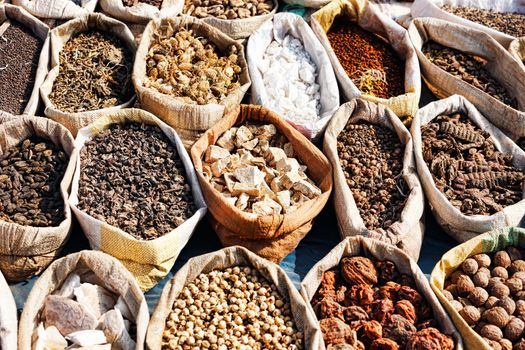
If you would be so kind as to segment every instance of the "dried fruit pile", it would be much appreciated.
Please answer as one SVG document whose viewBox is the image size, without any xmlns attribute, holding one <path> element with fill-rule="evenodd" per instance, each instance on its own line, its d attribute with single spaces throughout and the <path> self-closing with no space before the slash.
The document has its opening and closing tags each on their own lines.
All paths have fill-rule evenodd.
<svg viewBox="0 0 525 350">
<path fill-rule="evenodd" d="M 441 115 L 422 127 L 423 157 L 429 168 L 437 187 L 449 200 L 451 204 L 467 215 L 490 215 L 500 211 L 505 207 L 516 203 L 522 200 L 522 191 L 523 181 L 525 177 L 523 171 L 512 165 L 512 155 L 499 152 L 489 134 L 480 129 L 463 114 Z"/>
<path fill-rule="evenodd" d="M 161 5 L 162 7 L 163 0 L 123 0 L 124 7 L 125 6 L 129 7 L 137 5 L 139 3 L 143 3 L 151 5 L 160 9 Z"/>
<path fill-rule="evenodd" d="M 451 350 L 455 347 L 452 338 L 440 332 L 431 308 L 422 295 L 416 290 L 413 278 L 399 273 L 393 261 L 373 261 L 367 257 L 357 256 L 355 257 L 344 257 L 335 269 L 324 272 L 321 284 L 312 301 L 312 305 L 320 321 L 320 326 L 327 349 L 345 349 L 341 344 L 348 344 L 354 349 L 382 350 L 387 349 L 393 350 L 400 349 L 412 350 L 431 349 Z"/>
<path fill-rule="evenodd" d="M 280 349 L 297 350 L 302 349 L 303 334 L 297 330 L 289 302 L 280 295 L 275 285 L 269 282 L 254 268 L 239 266 L 222 270 L 214 270 L 209 273 L 199 275 L 194 281 L 183 288 L 174 303 L 173 308 L 167 319 L 162 342 L 162 350 L 191 349 Z"/>
<path fill-rule="evenodd" d="M 185 0 L 185 4 L 183 12 L 184 14 L 193 16 L 198 18 L 215 17 L 219 19 L 228 20 L 242 19 L 269 14 L 274 9 L 274 3 L 270 0 Z"/>
</svg>

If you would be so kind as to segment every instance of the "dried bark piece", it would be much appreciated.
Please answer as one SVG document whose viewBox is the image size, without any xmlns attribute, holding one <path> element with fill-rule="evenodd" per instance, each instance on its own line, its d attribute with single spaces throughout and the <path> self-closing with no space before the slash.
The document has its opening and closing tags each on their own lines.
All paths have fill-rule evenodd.
<svg viewBox="0 0 525 350">
<path fill-rule="evenodd" d="M 74 289 L 80 286 L 81 284 L 81 280 L 79 275 L 75 273 L 71 273 L 65 280 L 62 285 L 62 286 L 59 291 L 54 294 L 64 297 L 69 298 L 73 298 L 74 294 Z"/>
<path fill-rule="evenodd" d="M 74 294 L 78 302 L 83 305 L 87 308 L 94 314 L 97 319 L 102 315 L 108 311 L 113 308 L 116 302 L 116 296 L 108 291 L 108 290 L 101 286 L 88 283 L 84 283 L 79 287 L 74 289 Z"/>
<path fill-rule="evenodd" d="M 391 315 L 394 313 L 394 306 L 392 301 L 388 299 L 383 299 L 373 303 L 372 314 L 372 318 L 376 320 L 382 324 L 389 320 Z"/>
<path fill-rule="evenodd" d="M 378 278 L 376 269 L 372 261 L 365 257 L 346 257 L 341 260 L 341 273 L 342 277 L 345 281 L 351 285 L 366 284 L 373 285 L 378 282 Z"/>
<path fill-rule="evenodd" d="M 107 340 L 105 336 L 103 331 L 99 330 L 85 330 L 83 331 L 79 331 L 71 333 L 66 336 L 66 339 L 71 342 L 75 345 L 83 347 L 86 347 L 98 345 L 103 345 L 107 343 Z"/>
<path fill-rule="evenodd" d="M 127 330 L 121 313 L 117 310 L 112 310 L 104 314 L 104 319 L 102 327 L 105 335 L 108 340 L 112 345 L 112 350 L 134 350 L 136 346 L 135 341 L 131 337 Z"/>
<path fill-rule="evenodd" d="M 406 350 L 450 350 L 454 349 L 454 343 L 451 337 L 443 334 L 435 328 L 428 328 L 423 330 L 419 331 L 412 336 L 407 343 Z"/>
<path fill-rule="evenodd" d="M 331 299 L 324 298 L 319 304 L 320 306 L 320 313 L 321 319 L 325 318 L 329 318 L 333 317 L 338 318 L 344 321 L 345 319 L 343 315 L 344 308 L 338 303 Z"/>
<path fill-rule="evenodd" d="M 55 326 L 63 336 L 78 331 L 95 329 L 98 325 L 97 319 L 89 309 L 83 305 L 70 299 L 55 295 L 48 295 L 45 301 L 43 313 L 46 327 Z"/>
<path fill-rule="evenodd" d="M 66 348 L 68 344 L 65 338 L 60 333 L 56 327 L 52 326 L 48 327 L 45 330 L 42 323 L 40 323 L 37 329 L 37 339 L 33 346 L 33 350 L 62 350 Z"/>
</svg>

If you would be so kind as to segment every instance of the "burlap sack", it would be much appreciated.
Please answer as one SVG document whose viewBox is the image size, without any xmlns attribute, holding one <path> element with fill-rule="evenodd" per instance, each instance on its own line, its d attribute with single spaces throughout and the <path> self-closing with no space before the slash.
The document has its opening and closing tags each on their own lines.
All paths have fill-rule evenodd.
<svg viewBox="0 0 525 350">
<path fill-rule="evenodd" d="M 62 25 L 52 30 L 50 35 L 51 41 L 51 55 L 50 70 L 44 82 L 40 88 L 40 93 L 45 105 L 45 115 L 50 118 L 60 123 L 70 130 L 75 137 L 78 130 L 86 126 L 101 116 L 114 111 L 131 106 L 134 101 L 134 95 L 129 101 L 117 106 L 102 109 L 76 113 L 62 112 L 56 108 L 49 98 L 49 94 L 52 92 L 53 84 L 59 73 L 60 64 L 59 59 L 59 55 L 62 49 L 69 39 L 82 32 L 97 29 L 103 32 L 109 32 L 121 39 L 123 44 L 133 53 L 137 52 L 133 36 L 127 26 L 123 23 L 99 13 L 93 13 L 88 15 L 82 16 L 69 21 Z"/>
<path fill-rule="evenodd" d="M 332 188 L 331 168 L 330 164 L 324 155 L 298 131 L 291 126 L 283 119 L 269 110 L 261 106 L 251 105 L 239 105 L 202 136 L 194 145 L 191 150 L 191 155 L 204 196 L 210 212 L 212 225 L 224 246 L 238 245 L 246 247 L 261 256 L 275 262 L 279 262 L 287 255 L 296 248 L 300 241 L 310 230 L 314 219 L 326 204 Z M 222 134 L 231 127 L 244 124 L 248 122 L 268 123 L 275 125 L 279 133 L 285 136 L 292 145 L 299 162 L 307 166 L 308 176 L 315 182 L 322 192 L 320 196 L 302 205 L 295 211 L 289 214 L 254 217 L 240 210 L 228 202 L 223 195 L 212 186 L 204 177 L 202 173 L 202 158 L 209 145 L 213 145 Z"/>
<path fill-rule="evenodd" d="M 331 63 L 323 47 L 307 23 L 299 16 L 292 13 L 278 13 L 270 20 L 265 23 L 250 36 L 247 46 L 247 56 L 250 74 L 252 80 L 251 95 L 251 103 L 267 106 L 269 99 L 263 80 L 259 65 L 263 58 L 268 47 L 273 40 L 280 42 L 289 34 L 298 39 L 303 43 L 305 50 L 317 67 L 317 74 L 316 83 L 320 85 L 320 97 L 321 109 L 318 121 L 302 124 L 289 119 L 286 120 L 308 138 L 316 140 L 321 137 L 331 117 L 339 106 L 339 91 Z M 284 75 L 281 79 L 287 79 Z"/>
<path fill-rule="evenodd" d="M 240 103 L 251 84 L 243 46 L 218 30 L 200 20 L 186 16 L 174 18 L 164 18 L 150 21 L 143 34 L 137 53 L 133 71 L 133 81 L 141 106 L 156 115 L 169 125 L 176 129 L 188 150 L 202 133 L 213 126 L 229 110 Z M 202 105 L 182 103 L 174 97 L 161 93 L 154 89 L 144 87 L 143 82 L 147 77 L 146 62 L 146 57 L 158 29 L 166 26 L 172 28 L 174 32 L 181 28 L 188 28 L 193 30 L 196 35 L 206 37 L 217 46 L 219 50 L 223 50 L 232 45 L 237 46 L 239 58 L 239 65 L 242 69 L 240 77 L 241 87 L 230 94 L 218 104 L 210 104 Z"/>
<path fill-rule="evenodd" d="M 513 57 L 515 57 L 523 66 L 524 71 L 525 69 L 525 37 L 520 38 L 516 39 L 510 44 L 509 49 L 509 51 Z"/>
<path fill-rule="evenodd" d="M 15 116 L 11 114 L 0 110 L 0 123 L 2 123 L 7 121 L 13 118 L 15 118 Z"/>
<path fill-rule="evenodd" d="M 16 349 L 17 345 L 17 330 L 18 326 L 17 315 L 17 308 L 12 294 L 8 284 L 2 274 L 0 272 L 0 299 L 2 302 L 0 305 L 0 349 Z"/>
<path fill-rule="evenodd" d="M 33 135 L 47 138 L 55 144 L 61 146 L 66 154 L 70 157 L 66 171 L 60 185 L 61 195 L 64 201 L 64 210 L 65 218 L 58 226 L 46 227 L 37 227 L 25 226 L 0 220 L 0 270 L 8 281 L 13 282 L 22 281 L 42 272 L 57 256 L 69 237 L 72 222 L 70 209 L 67 202 L 69 195 L 69 190 L 77 160 L 73 137 L 63 126 L 46 118 L 19 116 L 0 124 L 0 135 L 4 135 L 0 139 L 0 157 L 7 148 L 17 145 L 24 140 Z"/>
<path fill-rule="evenodd" d="M 373 239 L 357 236 L 347 238 L 331 250 L 326 256 L 313 266 L 301 283 L 301 294 L 306 301 L 310 303 L 321 283 L 323 273 L 339 265 L 342 258 L 348 256 L 364 256 L 381 260 L 390 260 L 395 264 L 400 273 L 414 277 L 417 289 L 431 307 L 433 312 L 434 318 L 439 324 L 439 329 L 454 339 L 455 345 L 455 350 L 463 350 L 463 343 L 459 333 L 432 291 L 426 278 L 416 262 L 399 249 L 391 245 Z M 324 350 L 325 345 L 323 340 L 322 345 Z"/>
<path fill-rule="evenodd" d="M 487 34 L 467 27 L 437 19 L 427 18 L 416 18 L 410 26 L 408 32 L 418 56 L 424 80 L 432 92 L 439 98 L 444 98 L 456 94 L 462 95 L 475 105 L 478 110 L 500 129 L 511 138 L 515 139 L 525 135 L 525 93 L 525 72 L 512 56 Z M 442 45 L 484 57 L 489 62 L 486 67 L 493 77 L 518 100 L 518 108 L 514 109 L 479 89 L 440 68 L 428 60 L 421 50 L 424 43 L 432 40 Z"/>
<path fill-rule="evenodd" d="M 448 98 L 431 103 L 419 110 L 412 124 L 411 131 L 414 143 L 414 153 L 416 161 L 418 174 L 427 198 L 436 219 L 443 229 L 455 239 L 460 242 L 466 241 L 482 233 L 507 226 L 518 226 L 525 213 L 525 200 L 506 207 L 502 211 L 490 216 L 476 215 L 465 215 L 457 208 L 453 206 L 441 191 L 437 187 L 426 163 L 423 158 L 421 128 L 438 116 L 444 114 L 465 113 L 473 123 L 491 135 L 496 147 L 500 152 L 513 154 L 513 166 L 525 171 L 525 152 L 520 148 L 492 124 L 481 114 L 476 109 L 471 103 L 461 96 L 455 95 Z"/>
<path fill-rule="evenodd" d="M 23 114 L 28 115 L 34 115 L 37 110 L 39 102 L 39 88 L 46 76 L 49 59 L 48 50 L 49 52 L 49 28 L 42 22 L 20 7 L 8 4 L 0 4 L 0 36 L 8 27 L 2 25 L 8 20 L 14 20 L 22 24 L 31 30 L 33 34 L 44 41 L 39 58 L 38 67 L 35 75 L 34 84 L 30 98 L 25 107 Z M 0 92 L 4 94 L 8 92 Z"/>
<path fill-rule="evenodd" d="M 322 338 L 317 321 L 313 315 L 310 305 L 305 302 L 282 268 L 256 255 L 244 248 L 236 246 L 222 249 L 217 251 L 192 258 L 185 264 L 165 286 L 156 308 L 152 316 L 147 335 L 146 346 L 148 350 L 161 350 L 162 333 L 165 327 L 165 323 L 174 303 L 183 287 L 195 280 L 202 273 L 208 273 L 214 270 L 220 270 L 237 266 L 252 266 L 265 278 L 276 286 L 278 291 L 290 304 L 296 327 L 304 334 L 303 349 L 315 350 L 320 349 Z"/>
<path fill-rule="evenodd" d="M 313 14 L 310 21 L 313 30 L 326 50 L 331 61 L 337 78 L 344 96 L 348 100 L 359 98 L 386 105 L 398 116 L 409 122 L 417 110 L 421 93 L 421 87 L 420 72 L 416 54 L 411 44 L 406 30 L 391 19 L 380 13 L 376 7 L 368 6 L 368 0 L 334 0 Z M 364 29 L 385 38 L 405 62 L 405 94 L 387 99 L 380 98 L 367 94 L 363 94 L 348 76 L 338 59 L 330 43 L 326 34 L 330 29 L 335 19 L 341 15 L 347 20 L 355 22 Z"/>
<path fill-rule="evenodd" d="M 378 239 L 401 249 L 412 258 L 417 261 L 420 251 L 424 234 L 424 223 L 423 219 L 424 207 L 424 198 L 423 191 L 416 172 L 412 139 L 410 133 L 395 114 L 385 106 L 360 99 L 356 99 L 342 105 L 337 111 L 330 122 L 325 133 L 323 150 L 332 165 L 334 177 L 334 205 L 339 226 L 341 237 L 361 235 L 367 237 Z M 337 148 L 337 140 L 339 135 L 348 123 L 356 123 L 363 121 L 384 126 L 394 131 L 405 146 L 404 150 L 402 175 L 410 191 L 404 208 L 401 213 L 401 218 L 386 229 L 368 230 L 364 224 L 353 196 L 351 190 L 347 184 L 346 179 L 341 166 Z"/>
<path fill-rule="evenodd" d="M 147 23 L 152 19 L 159 17 L 175 17 L 182 11 L 184 4 L 184 0 L 163 0 L 160 9 L 144 2 L 140 2 L 133 6 L 125 6 L 122 0 L 100 0 L 100 5 L 103 11 L 110 16 L 125 22 L 138 23 Z"/>
<path fill-rule="evenodd" d="M 97 0 L 82 0 L 80 5 L 77 5 L 73 0 L 12 0 L 12 4 L 20 6 L 38 18 L 53 19 L 70 19 L 85 15 L 94 12 L 97 5 Z"/>
<path fill-rule="evenodd" d="M 464 320 L 442 293 L 446 278 L 462 264 L 464 260 L 471 256 L 482 253 L 489 253 L 498 251 L 510 246 L 525 248 L 525 230 L 521 228 L 508 227 L 485 233 L 469 240 L 466 242 L 453 248 L 444 254 L 440 261 L 435 266 L 430 277 L 430 285 L 460 333 L 463 339 L 466 348 L 480 350 L 492 350 L 493 348 L 486 343 Z"/>
<path fill-rule="evenodd" d="M 133 276 L 119 261 L 108 255 L 101 252 L 84 250 L 80 252 L 68 255 L 54 262 L 35 283 L 25 303 L 20 320 L 18 346 L 19 350 L 31 350 L 32 338 L 41 319 L 41 313 L 47 296 L 57 290 L 71 273 L 76 273 L 80 275 L 82 281 L 84 277 L 88 280 L 96 279 L 104 287 L 122 298 L 134 317 L 133 321 L 136 325 L 136 345 L 135 350 L 143 350 L 149 319 L 148 309 L 145 298 Z"/>
<path fill-rule="evenodd" d="M 119 259 L 123 264 L 136 278 L 142 290 L 148 290 L 168 274 L 180 252 L 189 240 L 198 223 L 204 216 L 207 209 L 191 160 L 176 132 L 170 127 L 148 112 L 138 109 L 123 109 L 105 115 L 86 127 L 80 130 L 75 141 L 79 158 L 73 179 L 71 195 L 69 203 L 90 243 L 91 249 L 100 250 Z M 80 172 L 81 167 L 80 152 L 86 142 L 101 131 L 106 129 L 113 124 L 124 124 L 129 122 L 142 123 L 158 126 L 175 146 L 184 166 L 187 179 L 192 188 L 193 196 L 197 210 L 194 215 L 181 225 L 161 237 L 151 240 L 138 240 L 128 233 L 117 227 L 108 224 L 91 216 L 77 207 Z"/>
</svg>

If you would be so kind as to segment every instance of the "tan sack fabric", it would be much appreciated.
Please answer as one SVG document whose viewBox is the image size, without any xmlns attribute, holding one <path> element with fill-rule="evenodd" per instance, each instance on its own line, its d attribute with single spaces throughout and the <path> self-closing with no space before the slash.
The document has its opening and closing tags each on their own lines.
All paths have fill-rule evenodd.
<svg viewBox="0 0 525 350">
<path fill-rule="evenodd" d="M 280 295 L 290 303 L 295 324 L 300 332 L 304 333 L 303 348 L 314 350 L 320 349 L 322 339 L 318 324 L 309 305 L 303 299 L 282 268 L 256 255 L 244 248 L 236 246 L 222 249 L 217 251 L 192 258 L 185 264 L 165 286 L 156 308 L 152 316 L 147 335 L 146 344 L 148 350 L 161 350 L 162 334 L 164 330 L 166 321 L 174 303 L 183 287 L 195 280 L 202 273 L 208 273 L 214 270 L 220 270 L 237 266 L 252 266 L 265 278 L 276 286 Z"/>
<path fill-rule="evenodd" d="M 22 7 L 35 16 L 39 18 L 52 19 L 70 19 L 94 12 L 98 0 L 82 0 L 78 1 L 70 0 L 12 0 L 12 3 Z"/>
<path fill-rule="evenodd" d="M 64 208 L 65 218 L 58 226 L 46 227 L 35 227 L 25 226 L 0 220 L 0 269 L 8 281 L 12 282 L 25 280 L 43 271 L 57 256 L 69 237 L 72 221 L 70 208 L 67 202 L 69 197 L 69 190 L 77 160 L 73 138 L 69 131 L 61 125 L 46 118 L 34 117 L 23 117 L 19 116 L 0 124 L 0 135 L 4 135 L 0 140 L 0 157 L 7 148 L 17 145 L 24 140 L 33 135 L 43 137 L 62 147 L 65 153 L 70 157 L 68 165 L 60 185 L 61 195 L 64 201 Z"/>
<path fill-rule="evenodd" d="M 212 128 L 207 131 L 194 145 L 191 150 L 191 155 L 204 196 L 210 212 L 213 227 L 224 246 L 238 245 L 243 246 L 272 261 L 279 262 L 295 248 L 303 237 L 310 231 L 313 220 L 319 213 L 325 205 L 330 195 L 332 187 L 331 166 L 326 158 L 311 142 L 279 116 L 262 106 L 248 105 L 240 105 L 223 118 Z M 202 158 L 208 146 L 213 145 L 224 132 L 234 126 L 244 125 L 247 121 L 275 125 L 278 132 L 285 136 L 292 145 L 295 153 L 295 157 L 303 164 L 308 167 L 307 172 L 310 178 L 315 182 L 322 192 L 320 196 L 303 204 L 295 211 L 289 214 L 266 216 L 258 216 L 242 211 L 227 201 L 225 197 L 206 180 L 202 173 Z"/>
<path fill-rule="evenodd" d="M 181 12 L 184 5 L 184 0 L 163 0 L 160 9 L 152 5 L 145 2 L 139 2 L 132 6 L 128 6 L 124 5 L 123 0 L 100 0 L 100 5 L 103 11 L 110 16 L 119 20 L 132 23 L 143 23 L 145 24 L 152 19 L 159 17 L 176 17 Z"/>
<path fill-rule="evenodd" d="M 391 19 L 378 11 L 376 7 L 368 5 L 368 0 L 334 0 L 313 14 L 311 18 L 311 25 L 313 30 L 326 50 L 331 61 L 337 78 L 344 96 L 348 100 L 360 97 L 366 100 L 383 104 L 389 107 L 395 114 L 409 122 L 417 110 L 421 93 L 421 85 L 419 65 L 416 54 L 410 41 L 406 30 Z M 355 22 L 365 30 L 385 38 L 405 62 L 405 94 L 386 99 L 380 98 L 367 94 L 363 94 L 348 76 L 333 50 L 326 34 L 330 29 L 335 19 L 342 15 L 346 20 Z"/>
<path fill-rule="evenodd" d="M 507 226 L 518 226 L 525 213 L 525 200 L 506 207 L 501 211 L 491 216 L 475 215 L 465 215 L 457 208 L 453 206 L 441 191 L 437 187 L 426 163 L 423 158 L 421 128 L 439 115 L 446 114 L 463 113 L 477 126 L 491 135 L 496 147 L 500 152 L 513 154 L 513 165 L 525 172 L 525 152 L 521 149 L 491 123 L 469 102 L 461 96 L 455 95 L 445 99 L 431 103 L 419 110 L 412 124 L 411 131 L 414 144 L 414 151 L 419 177 L 432 210 L 437 221 L 444 230 L 459 242 L 464 242 L 482 233 Z"/>
<path fill-rule="evenodd" d="M 2 274 L 0 272 L 0 301 L 1 299 L 0 308 L 0 349 L 17 349 L 17 332 L 18 328 L 17 313 L 17 308 L 12 294 L 8 284 Z"/>
<path fill-rule="evenodd" d="M 127 26 L 123 23 L 99 13 L 94 13 L 73 19 L 58 27 L 52 30 L 50 35 L 51 41 L 51 53 L 50 70 L 44 82 L 40 88 L 40 93 L 45 105 L 45 115 L 50 118 L 60 123 L 70 130 L 75 137 L 79 129 L 86 126 L 99 117 L 107 113 L 131 106 L 134 101 L 134 96 L 128 101 L 120 105 L 102 109 L 75 113 L 63 112 L 56 108 L 49 98 L 49 94 L 52 92 L 53 84 L 59 73 L 60 64 L 59 59 L 59 55 L 62 49 L 69 39 L 80 33 L 95 29 L 105 32 L 109 32 L 120 38 L 125 46 L 134 54 L 136 50 L 136 45 L 133 36 Z"/>
<path fill-rule="evenodd" d="M 525 69 L 525 37 L 520 38 L 516 39 L 510 44 L 509 49 L 509 51 L 518 61 L 522 63 L 524 71 Z"/>
<path fill-rule="evenodd" d="M 11 114 L 0 110 L 0 123 L 6 122 L 7 121 L 11 119 L 17 117 Z"/>
<path fill-rule="evenodd" d="M 342 105 L 334 115 L 327 128 L 325 133 L 323 150 L 329 159 L 333 169 L 334 185 L 334 204 L 340 232 L 342 238 L 359 235 L 377 239 L 396 246 L 401 249 L 412 258 L 417 261 L 419 255 L 424 234 L 424 223 L 423 219 L 424 207 L 424 199 L 423 190 L 417 175 L 413 150 L 412 138 L 410 133 L 396 115 L 385 106 L 360 99 L 356 99 Z M 340 163 L 337 147 L 337 140 L 339 135 L 348 123 L 353 124 L 362 121 L 384 126 L 394 131 L 398 136 L 401 142 L 405 147 L 404 151 L 402 175 L 410 191 L 399 220 L 386 229 L 369 230 L 365 227 L 352 193 L 348 185 Z"/>
<path fill-rule="evenodd" d="M 321 260 L 313 266 L 301 283 L 301 294 L 306 301 L 310 303 L 321 283 L 323 273 L 339 265 L 342 257 L 363 256 L 380 260 L 390 260 L 395 264 L 400 273 L 409 275 L 414 278 L 417 289 L 431 307 L 433 312 L 434 317 L 440 326 L 440 330 L 454 339 L 455 346 L 455 350 L 463 350 L 463 344 L 461 338 L 451 320 L 448 316 L 429 286 L 427 279 L 419 267 L 416 262 L 399 249 L 395 247 L 376 240 L 359 236 L 347 238 L 335 247 Z M 323 350 L 325 345 L 323 340 Z"/>
<path fill-rule="evenodd" d="M 82 282 L 89 281 L 100 285 L 122 298 L 125 304 L 129 309 L 136 327 L 136 346 L 133 350 L 143 350 L 149 318 L 148 308 L 143 294 L 131 273 L 116 259 L 101 252 L 85 250 L 68 255 L 54 262 L 35 283 L 27 299 L 20 320 L 19 329 L 18 350 L 32 350 L 32 338 L 40 321 L 42 311 L 46 297 L 60 288 L 68 276 L 72 273 L 80 275 Z"/>
</svg>

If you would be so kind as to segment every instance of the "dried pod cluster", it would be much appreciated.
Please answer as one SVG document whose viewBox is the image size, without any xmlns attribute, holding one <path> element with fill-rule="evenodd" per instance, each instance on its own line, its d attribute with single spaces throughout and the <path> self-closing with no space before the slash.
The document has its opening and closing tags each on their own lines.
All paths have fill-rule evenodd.
<svg viewBox="0 0 525 350">
<path fill-rule="evenodd" d="M 258 215 L 274 215 L 293 212 L 301 205 L 321 195 L 321 191 L 311 179 L 306 175 L 307 167 L 294 158 L 294 151 L 292 145 L 279 133 L 274 125 L 270 124 L 259 125 L 247 124 L 231 128 L 221 135 L 216 144 L 209 146 L 204 155 L 203 174 L 213 185 L 215 189 L 222 193 L 231 204 L 244 211 Z"/>
<path fill-rule="evenodd" d="M 396 350 L 400 349 L 413 350 L 439 349 L 450 350 L 454 348 L 454 343 L 451 337 L 440 332 L 431 308 L 422 295 L 417 291 L 412 277 L 400 274 L 392 261 L 373 261 L 365 256 L 344 257 L 337 268 L 325 272 L 320 286 L 311 302 L 320 321 L 320 326 L 327 349 L 344 349 L 350 344 L 350 349 L 363 350 Z"/>
<path fill-rule="evenodd" d="M 280 349 L 297 350 L 303 348 L 303 334 L 297 330 L 289 302 L 280 295 L 275 285 L 266 280 L 256 269 L 244 266 L 237 266 L 221 270 L 214 270 L 209 273 L 199 275 L 195 280 L 184 287 L 175 301 L 166 322 L 162 343 L 162 350 L 189 349 L 216 349 L 220 350 L 235 349 Z"/>
<path fill-rule="evenodd" d="M 219 19 L 228 20 L 242 19 L 269 14 L 274 8 L 274 3 L 270 0 L 185 0 L 185 3 L 183 13 L 192 16 L 199 18 L 214 17 Z"/>
<path fill-rule="evenodd" d="M 422 127 L 423 157 L 429 168 L 437 187 L 449 200 L 451 204 L 467 215 L 491 215 L 502 210 L 506 206 L 514 204 L 522 200 L 522 191 L 523 181 L 525 177 L 523 171 L 513 166 L 512 161 L 512 155 L 499 152 L 489 134 L 479 128 L 464 114 L 440 115 Z"/>
</svg>

